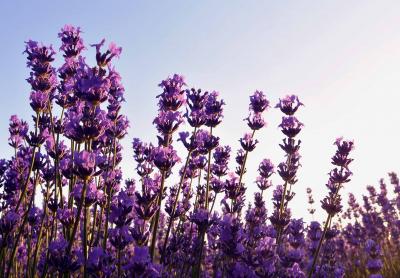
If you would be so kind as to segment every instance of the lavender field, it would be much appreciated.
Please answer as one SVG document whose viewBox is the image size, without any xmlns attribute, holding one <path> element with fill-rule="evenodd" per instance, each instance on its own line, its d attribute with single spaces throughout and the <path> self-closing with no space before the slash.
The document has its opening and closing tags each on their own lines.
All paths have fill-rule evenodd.
<svg viewBox="0 0 400 278">
<path fill-rule="evenodd" d="M 302 1 L 204 1 L 76 0 L 52 2 L 47 0 L 27 1 L 0 1 L 1 67 L 0 76 L 0 278 L 131 278 L 201 278 L 400 278 L 400 131 L 399 126 L 400 2 L 394 0 Z"/>
<path fill-rule="evenodd" d="M 396 173 L 390 172 L 376 187 L 368 186 L 362 194 L 362 203 L 352 193 L 345 204 L 342 189 L 351 186 L 353 150 L 358 143 L 341 137 L 332 139 L 335 151 L 325 159 L 331 162 L 331 169 L 326 178 L 325 198 L 314 201 L 313 188 L 307 188 L 308 202 L 302 213 L 313 215 L 319 206 L 324 210 L 323 221 L 307 221 L 292 216 L 291 202 L 296 193 L 303 194 L 297 187 L 302 158 L 301 137 L 303 124 L 297 116 L 297 111 L 305 108 L 299 95 L 283 95 L 277 103 L 272 103 L 267 94 L 259 90 L 249 94 L 248 115 L 242 115 L 247 128 L 239 139 L 240 149 L 221 144 L 218 128 L 224 117 L 225 102 L 222 94 L 193 87 L 182 75 L 173 74 L 159 83 L 159 94 L 154 102 L 159 111 L 152 121 L 158 135 L 150 142 L 128 136 L 129 119 L 121 112 L 121 107 L 132 105 L 125 102 L 123 81 L 113 62 L 120 57 L 122 48 L 113 43 L 84 44 L 80 27 L 65 25 L 58 34 L 60 49 L 30 39 L 25 44 L 26 64 L 30 72 L 27 78 L 31 91 L 23 105 L 31 111 L 32 119 L 23 119 L 13 114 L 9 121 L 9 145 L 14 155 L 0 160 L 0 266 L 2 277 L 297 277 L 399 277 L 400 213 L 400 183 Z M 281 132 L 281 160 L 273 162 L 266 156 L 256 169 L 248 168 L 246 162 L 258 149 L 260 130 L 266 128 L 265 116 L 273 113 L 281 114 L 281 121 L 276 132 Z M 121 168 L 122 152 L 129 152 L 135 163 L 135 178 L 124 180 Z M 243 181 L 249 171 L 257 172 L 256 181 Z M 123 140 L 132 142 L 130 149 L 122 149 Z M 86 54 L 95 56 L 93 64 L 87 63 Z M 256 187 L 255 194 L 247 193 L 249 187 Z M 272 183 L 273 176 L 278 176 L 279 184 Z M 265 204 L 272 204 L 273 209 L 268 211 Z M 58 58 L 60 66 L 54 66 Z"/>
</svg>

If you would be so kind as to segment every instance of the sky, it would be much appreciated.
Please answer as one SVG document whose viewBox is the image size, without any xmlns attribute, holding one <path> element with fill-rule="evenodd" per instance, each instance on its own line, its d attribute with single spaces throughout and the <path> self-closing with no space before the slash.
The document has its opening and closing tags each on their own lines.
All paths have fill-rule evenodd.
<svg viewBox="0 0 400 278">
<path fill-rule="evenodd" d="M 24 41 L 31 39 L 59 47 L 58 32 L 65 23 L 80 26 L 84 32 L 83 37 L 86 44 L 98 43 L 103 37 L 109 42 L 113 41 L 123 48 L 121 58 L 114 63 L 122 77 L 126 92 L 126 101 L 123 111 L 130 118 L 131 128 L 123 143 L 125 150 L 122 165 L 127 178 L 134 174 L 131 144 L 133 136 L 155 142 L 156 130 L 151 124 L 157 110 L 155 97 L 161 92 L 157 86 L 161 80 L 175 73 L 184 74 L 190 87 L 219 91 L 226 104 L 224 122 L 214 131 L 223 144 L 230 144 L 235 152 L 239 147 L 239 139 L 248 129 L 243 119 L 247 116 L 249 96 L 257 89 L 265 92 L 273 105 L 286 94 L 297 94 L 305 105 L 298 113 L 298 118 L 306 125 L 299 136 L 302 141 L 301 154 L 301 168 L 298 173 L 299 182 L 293 187 L 296 195 L 290 206 L 294 216 L 310 220 L 306 212 L 306 187 L 312 187 L 317 209 L 317 218 L 325 216 L 318 203 L 327 192 L 325 185 L 331 168 L 330 159 L 335 151 L 334 140 L 341 136 L 355 141 L 354 160 L 351 169 L 355 175 L 343 191 L 346 202 L 348 192 L 352 192 L 360 199 L 367 185 L 374 185 L 390 171 L 400 172 L 399 84 L 400 66 L 400 1 L 392 1 L 73 1 L 16 1 L 0 1 L 1 64 L 0 71 L 1 100 L 0 106 L 0 157 L 9 157 L 13 152 L 7 145 L 8 118 L 14 113 L 31 122 L 31 111 L 28 102 L 30 89 L 26 81 L 29 72 L 25 65 Z M 278 109 L 271 109 L 264 114 L 269 126 L 255 135 L 260 142 L 248 161 L 248 172 L 245 178 L 248 201 L 258 189 L 254 183 L 257 166 L 263 158 L 270 158 L 276 166 L 285 159 L 278 145 L 283 137 L 278 127 L 282 115 Z M 265 193 L 269 208 L 272 190 Z M 275 184 L 282 183 L 277 175 L 273 179 Z M 62 63 L 61 55 L 58 55 L 56 65 Z M 93 49 L 88 49 L 87 54 L 93 56 Z"/>
</svg>

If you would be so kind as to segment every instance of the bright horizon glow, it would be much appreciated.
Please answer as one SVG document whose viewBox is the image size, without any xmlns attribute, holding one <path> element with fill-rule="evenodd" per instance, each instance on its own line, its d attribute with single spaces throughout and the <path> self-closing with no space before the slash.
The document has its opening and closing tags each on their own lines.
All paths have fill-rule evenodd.
<svg viewBox="0 0 400 278">
<path fill-rule="evenodd" d="M 347 139 L 354 139 L 356 148 L 352 155 L 355 161 L 350 165 L 354 175 L 344 191 L 343 204 L 347 203 L 347 192 L 353 192 L 359 201 L 368 184 L 376 185 L 381 177 L 387 178 L 387 171 L 397 171 L 400 175 L 400 121 L 399 110 L 400 22 L 398 1 L 323 1 L 275 2 L 269 1 L 253 3 L 237 1 L 209 1 L 193 2 L 173 1 L 153 3 L 142 1 L 119 1 L 110 6 L 110 2 L 71 1 L 55 3 L 48 1 L 3 1 L 0 5 L 3 15 L 0 19 L 3 42 L 0 46 L 3 64 L 0 70 L 1 95 L 0 128 L 1 157 L 9 157 L 13 152 L 7 145 L 7 129 L 9 116 L 16 113 L 32 125 L 28 100 L 30 91 L 25 79 L 29 75 L 25 65 L 24 42 L 30 38 L 59 47 L 58 32 L 65 23 L 80 26 L 84 31 L 83 38 L 86 45 L 98 42 L 104 37 L 109 42 L 113 41 L 123 48 L 121 59 L 114 64 L 121 74 L 126 91 L 126 101 L 123 110 L 132 123 L 129 133 L 123 142 L 125 148 L 123 166 L 125 178 L 134 173 L 131 145 L 133 136 L 155 142 L 155 129 L 151 123 L 156 114 L 156 95 L 160 93 L 159 81 L 174 73 L 183 74 L 189 86 L 219 91 L 226 103 L 224 123 L 215 130 L 222 143 L 231 145 L 234 158 L 239 139 L 248 129 L 243 119 L 247 116 L 249 97 L 256 89 L 264 91 L 273 105 L 287 93 L 298 95 L 304 104 L 297 116 L 306 126 L 299 136 L 302 141 L 300 152 L 303 166 L 298 173 L 299 182 L 294 186 L 295 197 L 290 206 L 294 216 L 310 220 L 305 206 L 307 186 L 313 188 L 317 218 L 325 217 L 319 202 L 326 193 L 327 174 L 332 167 L 330 160 L 335 150 L 333 143 L 337 137 L 343 136 Z M 268 127 L 255 135 L 260 142 L 248 161 L 248 172 L 244 179 L 248 186 L 247 201 L 252 201 L 253 193 L 258 190 L 254 182 L 259 161 L 269 157 L 277 166 L 284 158 L 278 144 L 283 137 L 277 126 L 282 115 L 277 109 L 271 109 L 264 114 Z M 272 188 L 265 193 L 269 209 Z M 281 182 L 279 176 L 274 175 L 274 185 Z M 62 60 L 58 54 L 58 63 Z"/>
</svg>

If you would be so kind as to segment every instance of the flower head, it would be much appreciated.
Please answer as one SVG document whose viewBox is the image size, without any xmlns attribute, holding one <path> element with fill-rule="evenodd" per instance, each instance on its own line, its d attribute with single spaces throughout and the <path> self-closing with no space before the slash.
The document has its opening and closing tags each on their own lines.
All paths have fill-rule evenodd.
<svg viewBox="0 0 400 278">
<path fill-rule="evenodd" d="M 111 61 L 114 57 L 119 57 L 122 51 L 122 47 L 117 47 L 115 43 L 111 42 L 106 52 L 102 53 L 101 49 L 105 42 L 105 38 L 100 42 L 101 43 L 89 45 L 96 48 L 96 57 L 97 65 L 100 67 L 106 67 Z"/>
<path fill-rule="evenodd" d="M 300 102 L 298 96 L 294 95 L 287 95 L 287 96 L 281 99 L 279 99 L 279 102 L 275 107 L 280 109 L 283 113 L 289 116 L 293 115 L 298 109 L 299 107 L 303 105 L 304 104 Z"/>
<path fill-rule="evenodd" d="M 269 106 L 269 102 L 266 98 L 265 94 L 261 91 L 256 90 L 252 96 L 250 96 L 250 109 L 255 113 L 261 113 L 265 111 Z"/>
<path fill-rule="evenodd" d="M 169 172 L 176 163 L 180 161 L 180 159 L 177 154 L 175 150 L 170 146 L 168 147 L 160 146 L 153 149 L 153 153 L 152 154 L 154 165 L 162 171 Z"/>
<path fill-rule="evenodd" d="M 96 159 L 96 155 L 95 153 L 84 150 L 80 152 L 76 152 L 74 156 L 74 161 L 75 169 L 74 167 L 75 172 L 80 178 L 84 180 L 88 180 L 90 177 L 96 173 L 96 165 L 97 167 Z"/>
<path fill-rule="evenodd" d="M 172 78 L 170 77 L 162 81 L 159 85 L 163 89 L 163 93 L 157 96 L 159 99 L 159 106 L 161 110 L 166 111 L 177 111 L 182 105 L 186 103 L 186 99 L 185 90 L 182 89 L 186 84 L 182 75 L 174 74 Z"/>
<path fill-rule="evenodd" d="M 287 117 L 282 117 L 282 121 L 279 127 L 281 127 L 282 133 L 283 133 L 290 138 L 294 138 L 301 130 L 304 125 L 300 122 L 299 122 L 297 118 L 293 116 L 289 116 Z"/>
<path fill-rule="evenodd" d="M 60 48 L 64 53 L 63 57 L 68 58 L 75 57 L 79 55 L 85 48 L 83 41 L 80 35 L 81 31 L 80 27 L 75 27 L 71 25 L 65 25 L 61 30 L 61 31 L 58 35 L 62 42 L 62 44 Z"/>
<path fill-rule="evenodd" d="M 257 139 L 254 139 L 252 134 L 250 133 L 246 133 L 243 138 L 242 138 L 239 140 L 241 145 L 244 150 L 250 152 L 254 150 L 258 141 Z"/>
</svg>

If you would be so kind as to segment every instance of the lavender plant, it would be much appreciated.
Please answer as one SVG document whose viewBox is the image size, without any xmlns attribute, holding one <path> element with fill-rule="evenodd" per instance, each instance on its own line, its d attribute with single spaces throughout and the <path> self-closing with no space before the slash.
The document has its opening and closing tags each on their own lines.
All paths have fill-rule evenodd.
<svg viewBox="0 0 400 278">
<path fill-rule="evenodd" d="M 320 202 L 327 215 L 325 222 L 319 223 L 313 218 L 316 211 L 311 187 L 307 189 L 309 208 L 304 210 L 314 219 L 310 223 L 292 217 L 289 205 L 295 194 L 300 164 L 300 133 L 303 127 L 295 114 L 303 105 L 296 94 L 282 97 L 276 106 L 284 115 L 279 127 L 285 138 L 279 146 L 284 152 L 284 161 L 276 165 L 267 157 L 259 163 L 255 182 L 246 181 L 247 161 L 262 139 L 257 131 L 266 127 L 264 116 L 271 104 L 264 92 L 257 90 L 250 96 L 249 115 L 244 120 L 249 130 L 239 139 L 239 148 L 234 156 L 231 146 L 223 145 L 217 128 L 222 121 L 225 103 L 218 92 L 189 87 L 184 77 L 176 73 L 159 83 L 158 112 L 153 122 L 158 134 L 153 142 L 143 142 L 139 137 L 132 140 L 133 157 L 136 167 L 129 175 L 135 178 L 123 180 L 121 140 L 128 136 L 129 120 L 121 112 L 125 92 L 121 78 L 113 63 L 123 50 L 112 42 L 106 49 L 104 39 L 87 50 L 80 27 L 65 25 L 58 34 L 61 44 L 58 54 L 51 46 L 34 41 L 26 42 L 27 65 L 30 71 L 27 81 L 30 86 L 29 104 L 32 110 L 32 125 L 15 115 L 10 117 L 8 142 L 13 151 L 12 157 L 0 160 L 0 277 L 285 277 L 398 277 L 400 273 L 399 263 L 400 225 L 400 184 L 396 173 L 389 173 L 391 192 L 383 178 L 379 183 L 379 189 L 369 185 L 360 203 L 353 194 L 349 194 L 348 207 L 343 211 L 341 188 L 350 181 L 353 142 L 340 138 L 335 141 L 336 152 L 331 161 L 334 166 L 327 183 L 328 195 Z M 83 55 L 92 48 L 96 63 L 90 66 Z M 276 172 L 282 182 L 274 186 L 271 180 Z M 246 194 L 248 187 L 258 188 L 253 197 Z M 62 59 L 61 67 L 54 67 L 57 55 Z M 178 155 L 177 144 L 183 144 L 184 153 Z M 273 211 L 268 214 L 267 205 L 271 199 Z M 184 121 L 191 130 L 182 130 Z"/>
</svg>

